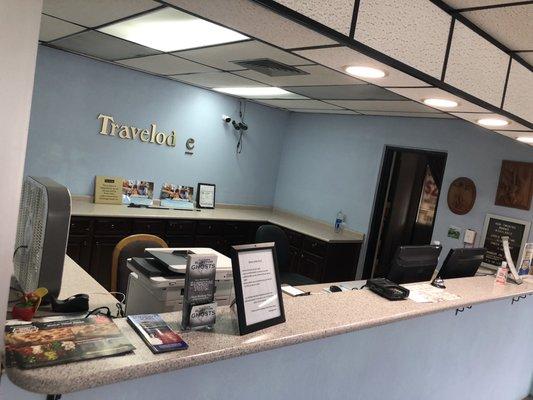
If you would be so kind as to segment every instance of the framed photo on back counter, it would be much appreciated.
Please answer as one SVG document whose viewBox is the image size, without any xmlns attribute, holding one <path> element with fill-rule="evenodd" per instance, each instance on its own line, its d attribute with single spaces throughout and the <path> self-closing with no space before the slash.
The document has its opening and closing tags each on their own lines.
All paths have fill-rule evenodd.
<svg viewBox="0 0 533 400">
<path fill-rule="evenodd" d="M 500 267 L 502 262 L 506 261 L 501 238 L 504 236 L 509 236 L 509 241 L 511 256 L 515 265 L 518 265 L 525 247 L 529 234 L 531 222 L 522 220 L 505 217 L 491 214 L 487 214 L 485 221 L 481 239 L 481 246 L 487 250 L 482 266 L 494 269 Z"/>
</svg>

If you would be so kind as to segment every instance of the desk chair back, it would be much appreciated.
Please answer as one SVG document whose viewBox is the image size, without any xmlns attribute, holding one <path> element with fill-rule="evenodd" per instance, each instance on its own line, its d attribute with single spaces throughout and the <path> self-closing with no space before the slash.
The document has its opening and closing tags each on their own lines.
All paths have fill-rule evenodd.
<svg viewBox="0 0 533 400">
<path fill-rule="evenodd" d="M 111 290 L 116 292 L 117 291 L 126 294 L 128 278 L 130 272 L 126 265 L 126 259 L 133 257 L 143 257 L 145 248 L 167 248 L 168 246 L 164 240 L 154 235 L 148 234 L 134 234 L 123 239 L 115 246 L 112 257 L 111 276 Z"/>
</svg>

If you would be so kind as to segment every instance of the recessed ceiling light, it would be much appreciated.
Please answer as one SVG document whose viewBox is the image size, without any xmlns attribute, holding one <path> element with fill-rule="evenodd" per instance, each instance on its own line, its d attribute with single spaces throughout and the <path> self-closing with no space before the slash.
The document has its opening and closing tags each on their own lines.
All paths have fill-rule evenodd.
<svg viewBox="0 0 533 400">
<path fill-rule="evenodd" d="M 218 88 L 214 88 L 213 90 L 223 93 L 239 96 L 275 96 L 291 94 L 291 93 L 283 89 L 276 87 L 222 87 Z"/>
<path fill-rule="evenodd" d="M 244 40 L 249 38 L 239 33 L 172 8 L 165 8 L 100 28 L 99 31 L 164 52 L 168 52 L 219 44 Z"/>
<path fill-rule="evenodd" d="M 386 76 L 385 71 L 376 68 L 363 66 L 346 66 L 345 71 L 349 74 L 361 78 L 382 78 Z"/>
<path fill-rule="evenodd" d="M 533 137 L 529 137 L 524 136 L 520 137 L 519 137 L 515 140 L 517 140 L 524 143 L 533 144 Z"/>
<path fill-rule="evenodd" d="M 458 102 L 451 100 L 444 99 L 438 98 L 428 98 L 423 100 L 423 103 L 429 106 L 440 108 L 453 108 L 458 106 Z"/>
<path fill-rule="evenodd" d="M 498 127 L 505 126 L 509 124 L 509 121 L 499 118 L 484 118 L 477 120 L 477 123 L 483 126 L 492 127 Z"/>
</svg>

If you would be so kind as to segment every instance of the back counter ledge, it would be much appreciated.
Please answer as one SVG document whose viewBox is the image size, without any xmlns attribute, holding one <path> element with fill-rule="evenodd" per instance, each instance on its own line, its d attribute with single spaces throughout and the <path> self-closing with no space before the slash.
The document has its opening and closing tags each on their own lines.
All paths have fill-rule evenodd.
<svg viewBox="0 0 533 400">
<path fill-rule="evenodd" d="M 533 310 L 532 305 L 533 283 L 494 287 L 494 278 L 486 276 L 446 281 L 448 290 L 460 296 L 460 300 L 437 303 L 390 302 L 366 290 L 330 294 L 320 293 L 298 298 L 284 298 L 287 322 L 246 336 L 236 335 L 235 318 L 227 307 L 220 307 L 216 327 L 213 332 L 184 332 L 182 336 L 190 346 L 188 350 L 154 355 L 123 318 L 114 320 L 136 348 L 132 354 L 29 370 L 9 368 L 0 388 L 0 399 L 42 399 L 44 394 L 66 394 L 65 399 L 149 398 L 162 399 L 173 393 L 182 398 L 274 399 L 289 396 L 294 398 L 439 399 L 521 399 L 529 393 L 533 371 Z M 96 306 L 112 300 L 89 275 L 67 256 L 65 266 L 62 297 L 79 292 L 98 293 L 93 296 Z M 180 313 L 163 314 L 164 319 L 177 329 Z M 472 388 L 472 394 L 463 393 L 465 387 Z M 357 396 L 347 396 L 352 389 Z"/>
</svg>

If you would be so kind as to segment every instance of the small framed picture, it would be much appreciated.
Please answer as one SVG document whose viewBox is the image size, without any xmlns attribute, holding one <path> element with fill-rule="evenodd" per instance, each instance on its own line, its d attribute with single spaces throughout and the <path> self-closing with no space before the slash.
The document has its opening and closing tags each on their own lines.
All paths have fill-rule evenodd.
<svg viewBox="0 0 533 400">
<path fill-rule="evenodd" d="M 197 208 L 215 209 L 215 203 L 216 185 L 212 184 L 202 183 L 198 183 L 197 198 Z"/>
<path fill-rule="evenodd" d="M 256 244 L 233 246 L 232 265 L 235 290 L 235 301 L 240 335 L 246 334 L 285 322 L 285 316 L 274 242 Z"/>
</svg>

